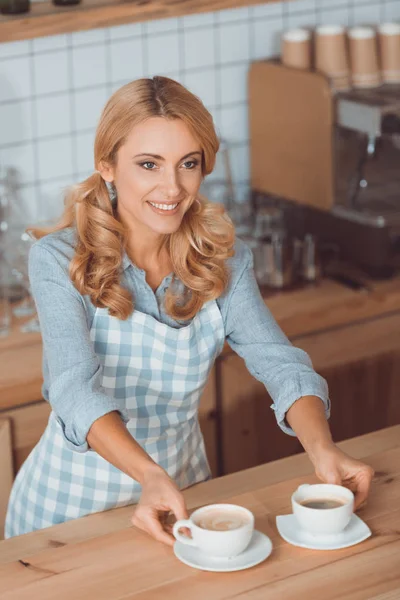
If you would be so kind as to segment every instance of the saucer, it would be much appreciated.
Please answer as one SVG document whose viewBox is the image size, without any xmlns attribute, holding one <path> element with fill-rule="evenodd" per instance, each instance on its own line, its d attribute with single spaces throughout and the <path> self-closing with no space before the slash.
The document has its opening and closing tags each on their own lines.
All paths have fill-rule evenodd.
<svg viewBox="0 0 400 600">
<path fill-rule="evenodd" d="M 190 546 L 178 541 L 174 543 L 174 554 L 180 561 L 189 566 L 205 571 L 224 572 L 237 571 L 253 567 L 268 558 L 272 551 L 272 543 L 269 537 L 259 531 L 255 530 L 249 545 L 242 553 L 237 556 L 229 558 L 221 558 L 206 555 L 194 546 Z"/>
<path fill-rule="evenodd" d="M 324 534 L 318 535 L 307 532 L 300 528 L 294 515 L 290 514 L 276 517 L 276 522 L 279 533 L 284 540 L 293 545 L 305 548 L 319 550 L 332 550 L 345 548 L 359 543 L 371 536 L 371 531 L 364 521 L 354 514 L 346 528 L 341 532 L 337 534 Z"/>
</svg>

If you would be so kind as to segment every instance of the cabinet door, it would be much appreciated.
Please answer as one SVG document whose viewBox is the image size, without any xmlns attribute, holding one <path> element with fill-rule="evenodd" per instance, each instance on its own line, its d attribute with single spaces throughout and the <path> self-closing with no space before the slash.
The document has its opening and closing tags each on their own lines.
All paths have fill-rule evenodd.
<svg viewBox="0 0 400 600">
<path fill-rule="evenodd" d="M 400 380 L 400 350 L 358 361 L 354 361 L 336 368 L 323 369 L 321 373 L 327 380 L 332 401 L 332 410 L 330 426 L 335 442 L 361 435 L 400 423 L 400 404 L 399 400 Z"/>
<path fill-rule="evenodd" d="M 221 381 L 220 386 L 222 413 L 222 435 L 223 473 L 227 474 L 291 455 L 301 451 L 302 447 L 296 438 L 287 435 L 278 427 L 273 410 L 270 408 L 272 401 L 263 384 L 257 381 L 248 371 L 243 360 L 235 354 L 231 354 L 221 359 L 220 368 Z"/>
<path fill-rule="evenodd" d="M 302 448 L 298 440 L 283 433 L 277 426 L 274 414 L 270 407 L 272 402 L 264 386 L 252 377 L 248 371 L 243 360 L 236 355 L 228 355 L 221 363 L 222 438 L 224 473 L 230 473 L 301 452 Z M 333 439 L 337 442 L 374 431 L 400 423 L 400 404 L 399 400 L 400 378 L 400 350 L 390 352 L 359 360 L 354 360 L 332 367 L 321 368 L 319 372 L 328 382 L 332 407 L 330 423 Z"/>
<path fill-rule="evenodd" d="M 50 405 L 45 400 L 37 402 L 14 409 L 2 412 L 0 416 L 10 418 L 14 467 L 14 473 L 15 475 L 33 448 L 39 440 L 45 429 L 51 409 Z"/>
<path fill-rule="evenodd" d="M 4 539 L 4 524 L 8 502 L 14 476 L 12 455 L 11 434 L 10 420 L 6 418 L 0 418 L 0 539 Z"/>
</svg>

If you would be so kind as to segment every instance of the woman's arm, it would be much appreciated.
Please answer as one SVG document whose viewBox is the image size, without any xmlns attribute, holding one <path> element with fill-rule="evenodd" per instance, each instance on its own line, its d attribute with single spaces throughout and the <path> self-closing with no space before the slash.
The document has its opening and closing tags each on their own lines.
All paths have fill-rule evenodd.
<svg viewBox="0 0 400 600">
<path fill-rule="evenodd" d="M 68 261 L 66 255 L 51 247 L 47 248 L 42 240 L 32 246 L 29 257 L 29 273 L 32 292 L 36 305 L 39 318 L 43 345 L 45 377 L 44 396 L 49 402 L 61 427 L 67 446 L 75 452 L 86 452 L 88 448 L 86 437 L 91 426 L 96 420 L 112 411 L 119 411 L 124 421 L 128 422 L 128 416 L 123 406 L 114 398 L 107 395 L 101 385 L 102 368 L 91 342 L 86 310 L 82 297 L 72 284 L 68 274 Z"/>
<path fill-rule="evenodd" d="M 326 418 L 330 416 L 330 405 L 327 383 L 321 376 L 314 371 L 311 361 L 306 352 L 293 346 L 284 334 L 266 305 L 262 297 L 253 272 L 253 259 L 251 250 L 238 239 L 230 289 L 220 304 L 225 324 L 226 339 L 234 351 L 243 358 L 250 373 L 258 380 L 264 384 L 273 400 L 273 408 L 278 423 L 282 430 L 290 435 L 296 435 L 286 420 L 286 414 L 294 403 L 304 396 L 313 396 L 317 399 Z"/>
<path fill-rule="evenodd" d="M 334 445 L 326 417 L 324 408 L 319 398 L 312 396 L 303 396 L 292 405 L 286 414 L 286 420 L 297 436 L 314 465 L 322 452 L 332 449 Z"/>
<path fill-rule="evenodd" d="M 118 413 L 114 411 L 101 417 L 92 424 L 87 436 L 87 441 L 90 447 L 93 449 L 106 460 L 138 482 L 143 484 L 144 478 L 154 472 L 158 472 L 162 470 L 143 449 L 130 434 Z"/>
<path fill-rule="evenodd" d="M 371 467 L 347 455 L 333 443 L 327 420 L 330 413 L 330 404 L 326 381 L 313 370 L 311 361 L 305 352 L 292 346 L 284 335 L 266 306 L 258 288 L 252 269 L 252 256 L 249 248 L 244 250 L 241 245 L 242 261 L 245 265 L 230 294 L 226 311 L 226 328 L 228 341 L 234 350 L 243 357 L 250 372 L 260 381 L 264 383 L 274 402 L 273 406 L 278 423 L 284 432 L 298 437 L 314 466 L 316 474 L 321 481 L 344 485 L 355 491 L 355 504 L 356 508 L 367 499 L 374 471 Z"/>
<path fill-rule="evenodd" d="M 325 483 L 343 485 L 351 489 L 355 494 L 355 508 L 357 508 L 367 499 L 374 474 L 372 467 L 359 461 L 344 453 L 333 443 L 322 405 L 318 398 L 311 396 L 304 396 L 294 403 L 287 413 L 286 417 L 288 422 L 295 432 L 313 464 L 317 477 Z"/>
</svg>

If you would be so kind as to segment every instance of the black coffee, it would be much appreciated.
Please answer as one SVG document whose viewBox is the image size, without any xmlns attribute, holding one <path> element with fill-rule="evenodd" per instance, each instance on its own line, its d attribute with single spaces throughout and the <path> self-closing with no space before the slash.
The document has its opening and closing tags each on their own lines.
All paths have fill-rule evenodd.
<svg viewBox="0 0 400 600">
<path fill-rule="evenodd" d="M 301 505 L 309 508 L 318 509 L 329 509 L 341 507 L 347 503 L 346 500 L 342 500 L 329 498 L 319 498 L 315 499 L 308 499 L 300 502 Z"/>
</svg>

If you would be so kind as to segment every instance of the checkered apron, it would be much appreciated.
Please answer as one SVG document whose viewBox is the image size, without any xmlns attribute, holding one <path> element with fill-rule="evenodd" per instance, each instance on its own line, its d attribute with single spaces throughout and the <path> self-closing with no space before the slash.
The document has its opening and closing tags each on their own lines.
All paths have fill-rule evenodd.
<svg viewBox="0 0 400 600">
<path fill-rule="evenodd" d="M 91 330 L 91 339 L 102 366 L 102 385 L 106 394 L 117 399 L 122 408 L 126 409 L 130 418 L 127 427 L 134 438 L 155 461 L 167 471 L 181 489 L 209 478 L 210 472 L 198 419 L 198 407 L 201 394 L 215 359 L 222 349 L 225 337 L 223 322 L 217 303 L 212 301 L 206 303 L 189 324 L 181 328 L 174 328 L 160 322 L 151 316 L 135 310 L 127 321 L 110 316 L 105 308 L 96 310 Z M 12 537 L 96 512 L 135 503 L 140 499 L 141 485 L 105 460 L 93 450 L 82 453 L 72 450 L 70 442 L 63 436 L 60 422 L 52 411 L 43 435 L 18 472 L 11 492 L 5 526 L 5 538 Z"/>
</svg>

